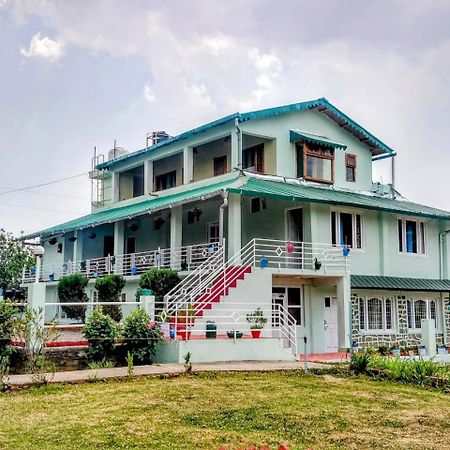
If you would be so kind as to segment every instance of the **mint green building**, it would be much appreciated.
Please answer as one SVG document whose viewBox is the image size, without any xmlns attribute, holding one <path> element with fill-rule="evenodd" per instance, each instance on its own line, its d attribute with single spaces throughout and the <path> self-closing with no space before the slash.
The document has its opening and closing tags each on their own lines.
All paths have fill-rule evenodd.
<svg viewBox="0 0 450 450">
<path fill-rule="evenodd" d="M 435 319 L 437 344 L 450 344 L 450 326 L 448 232 L 450 228 L 450 213 L 408 201 L 395 190 L 395 186 L 372 183 L 372 169 L 377 160 L 395 158 L 396 152 L 323 98 L 316 100 L 247 113 L 235 113 L 173 137 L 161 131 L 148 135 L 148 147 L 131 153 L 116 148 L 106 159 L 96 154 L 90 174 L 92 181 L 92 211 L 89 215 L 31 234 L 28 238 L 39 237 L 45 251 L 39 280 L 47 285 L 47 301 L 56 302 L 56 283 L 63 274 L 81 272 L 89 278 L 88 296 L 95 300 L 94 279 L 106 273 L 121 273 L 128 279 L 122 299 L 133 301 L 141 273 L 152 267 L 171 267 L 179 271 L 183 279 L 182 284 L 166 296 L 164 310 L 174 318 L 189 306 L 195 309 L 195 321 L 188 326 L 193 345 L 200 346 L 208 320 L 215 322 L 219 335 L 231 330 L 250 335 L 250 324 L 246 319 L 247 314 L 260 307 L 268 321 L 262 331 L 265 359 L 281 359 L 274 349 L 290 350 L 290 355 L 304 351 L 305 340 L 307 353 L 332 353 L 356 345 L 414 346 L 421 343 L 421 319 Z M 35 273 L 24 272 L 24 285 L 33 281 Z M 228 350 L 226 346 L 219 350 L 222 359 Z"/>
</svg>

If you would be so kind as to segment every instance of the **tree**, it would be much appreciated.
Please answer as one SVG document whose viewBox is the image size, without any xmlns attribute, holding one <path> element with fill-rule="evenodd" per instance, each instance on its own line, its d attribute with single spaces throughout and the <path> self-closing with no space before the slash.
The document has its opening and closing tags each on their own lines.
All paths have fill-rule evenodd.
<svg viewBox="0 0 450 450">
<path fill-rule="evenodd" d="M 57 288 L 59 303 L 87 302 L 88 298 L 85 292 L 85 287 L 87 286 L 88 282 L 87 278 L 80 274 L 64 275 L 59 282 Z M 81 305 L 79 306 L 62 306 L 62 308 L 69 318 L 83 321 L 86 310 L 86 305 Z"/>
<path fill-rule="evenodd" d="M 35 263 L 35 259 L 30 248 L 26 246 L 15 238 L 12 233 L 7 232 L 3 229 L 0 229 L 0 288 L 4 292 L 8 289 L 15 289 L 19 287 L 21 280 L 23 267 L 30 267 Z"/>
<path fill-rule="evenodd" d="M 119 302 L 121 293 L 126 283 L 126 281 L 124 277 L 120 275 L 106 275 L 96 280 L 95 284 L 95 288 L 98 292 L 98 302 Z M 118 322 L 122 319 L 122 313 L 120 307 L 112 305 L 103 305 L 103 312 Z"/>
<path fill-rule="evenodd" d="M 178 285 L 181 280 L 177 272 L 171 269 L 163 269 L 153 268 L 142 274 L 140 278 L 140 284 L 139 282 L 140 289 L 148 289 L 152 290 L 155 296 L 155 300 L 158 305 L 162 304 L 165 295 L 177 285 Z"/>
</svg>

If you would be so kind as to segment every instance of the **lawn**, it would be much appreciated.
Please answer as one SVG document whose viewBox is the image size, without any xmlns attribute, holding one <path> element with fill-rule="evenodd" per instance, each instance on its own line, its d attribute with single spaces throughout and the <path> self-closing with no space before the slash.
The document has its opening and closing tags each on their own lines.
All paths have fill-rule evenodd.
<svg viewBox="0 0 450 450">
<path fill-rule="evenodd" d="M 207 374 L 169 379 L 140 379 L 129 381 L 41 387 L 13 393 L 0 394 L 0 448 L 10 450 L 31 449 L 205 449 L 214 450 L 223 445 L 230 450 L 246 445 L 266 443 L 273 446 L 285 441 L 294 449 L 312 448 L 317 449 L 448 449 L 450 445 L 450 397 L 443 392 L 364 378 L 339 378 L 328 375 L 318 376 L 303 375 L 298 372 L 281 373 Z"/>
</svg>

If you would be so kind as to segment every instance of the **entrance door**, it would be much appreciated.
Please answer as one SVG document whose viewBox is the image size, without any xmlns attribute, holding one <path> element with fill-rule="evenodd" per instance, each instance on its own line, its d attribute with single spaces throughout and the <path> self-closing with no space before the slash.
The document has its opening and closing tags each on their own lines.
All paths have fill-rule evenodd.
<svg viewBox="0 0 450 450">
<path fill-rule="evenodd" d="M 303 242 L 303 212 L 301 208 L 287 210 L 286 222 L 286 228 L 287 240 L 293 244 L 292 249 L 287 255 L 287 266 L 296 269 L 303 269 L 303 250 L 300 243 Z"/>
<path fill-rule="evenodd" d="M 325 297 L 324 302 L 324 324 L 325 346 L 326 352 L 333 353 L 338 351 L 338 319 L 337 321 L 338 314 L 337 305 L 337 301 L 336 297 Z"/>
</svg>

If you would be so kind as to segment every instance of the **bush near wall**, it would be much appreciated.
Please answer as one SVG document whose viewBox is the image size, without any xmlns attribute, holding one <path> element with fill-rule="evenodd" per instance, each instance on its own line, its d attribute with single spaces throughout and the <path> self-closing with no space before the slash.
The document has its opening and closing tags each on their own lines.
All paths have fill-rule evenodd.
<svg viewBox="0 0 450 450">
<path fill-rule="evenodd" d="M 159 304 L 161 304 L 165 295 L 177 285 L 178 285 L 181 280 L 177 272 L 171 269 L 163 269 L 153 268 L 142 274 L 140 278 L 140 284 L 139 282 L 140 289 L 148 289 L 152 290 L 155 297 L 155 301 Z M 136 295 L 140 295 L 139 289 Z"/>
<path fill-rule="evenodd" d="M 150 364 L 158 343 L 162 340 L 162 335 L 159 326 L 154 322 L 150 322 L 150 317 L 144 310 L 138 309 L 130 314 L 125 320 L 123 328 L 123 334 L 125 350 L 129 352 L 133 355 L 134 362 L 138 364 Z"/>
<path fill-rule="evenodd" d="M 58 297 L 60 303 L 87 302 L 88 298 L 85 292 L 85 289 L 88 283 L 88 279 L 84 276 L 80 274 L 65 275 L 59 281 L 57 289 Z M 62 306 L 62 309 L 67 315 L 71 319 L 83 321 L 85 317 L 86 309 L 86 305 L 81 305 L 79 306 Z"/>
<path fill-rule="evenodd" d="M 124 277 L 120 275 L 107 275 L 97 279 L 94 286 L 98 293 L 98 302 L 119 302 L 122 291 L 126 283 L 126 281 Z M 103 312 L 118 322 L 122 319 L 122 312 L 120 306 L 108 305 L 103 305 Z"/>
<path fill-rule="evenodd" d="M 13 347 L 11 345 L 11 340 L 13 336 L 15 325 L 15 317 L 17 310 L 13 306 L 10 301 L 6 300 L 0 300 L 0 363 L 3 362 L 4 364 L 9 366 L 11 356 L 13 351 Z"/>
</svg>

